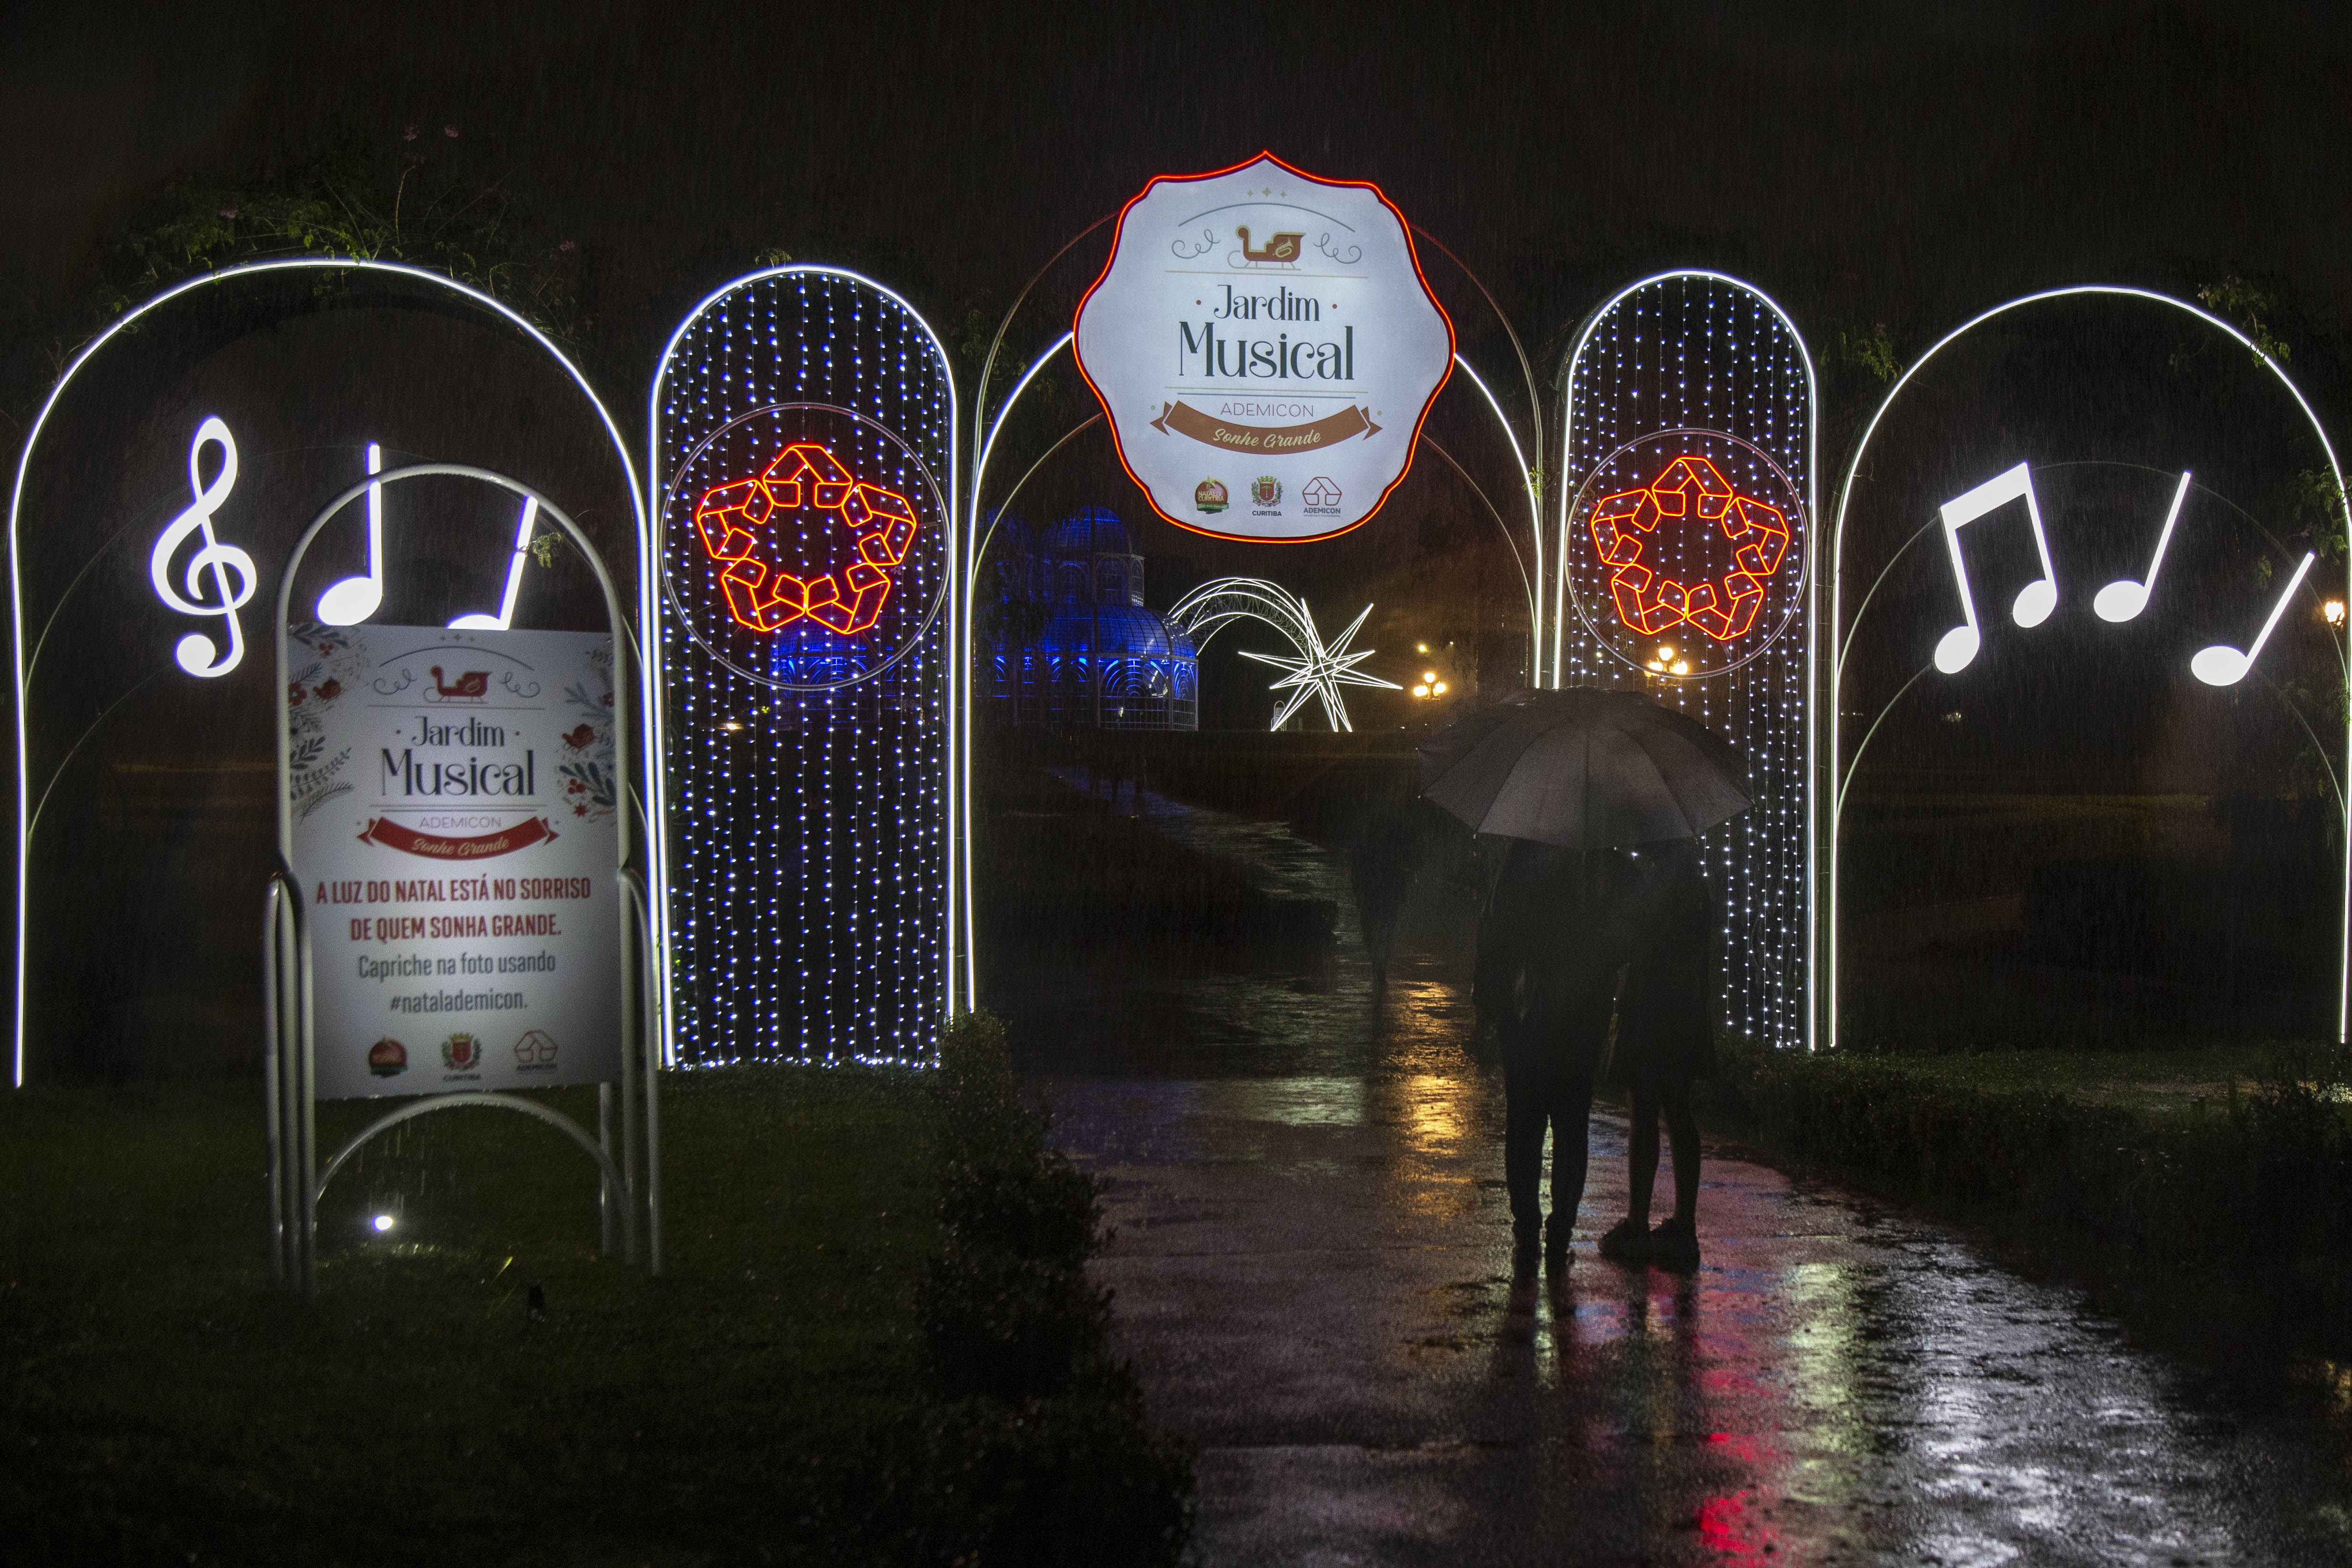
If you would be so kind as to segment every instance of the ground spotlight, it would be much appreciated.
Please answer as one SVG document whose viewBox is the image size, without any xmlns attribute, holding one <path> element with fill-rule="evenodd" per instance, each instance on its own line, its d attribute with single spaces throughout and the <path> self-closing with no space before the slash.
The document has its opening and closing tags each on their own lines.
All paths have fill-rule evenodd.
<svg viewBox="0 0 2352 1568">
<path fill-rule="evenodd" d="M 379 1233 L 385 1233 L 391 1231 L 396 1224 L 394 1216 L 389 1214 L 379 1214 L 373 1216 L 371 1223 L 373 1228 Z"/>
</svg>

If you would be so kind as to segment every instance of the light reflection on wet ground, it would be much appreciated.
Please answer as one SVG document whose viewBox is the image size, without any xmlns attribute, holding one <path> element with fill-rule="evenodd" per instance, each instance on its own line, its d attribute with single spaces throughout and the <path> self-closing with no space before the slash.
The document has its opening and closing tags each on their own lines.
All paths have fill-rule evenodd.
<svg viewBox="0 0 2352 1568">
<path fill-rule="evenodd" d="M 1707 1261 L 1694 1279 L 1615 1268 L 1590 1249 L 1624 1206 L 1622 1122 L 1596 1118 L 1593 1176 L 1568 1279 L 1513 1280 L 1499 1166 L 1500 1084 L 1458 1049 L 1470 1018 L 1458 961 L 1412 960 L 1378 999 L 1353 944 L 1341 868 L 1287 833 L 1156 802 L 1157 825 L 1202 847 L 1240 849 L 1277 868 L 1289 890 L 1342 900 L 1341 951 L 1308 973 L 1101 976 L 1030 1014 L 1059 1018 L 1048 1048 L 1027 1053 L 1031 1080 L 1056 1107 L 1055 1138 L 1104 1179 L 1115 1241 L 1098 1268 L 1159 1422 L 1199 1446 L 1202 1563 L 2177 1563 L 2352 1562 L 2342 1444 L 2314 1408 L 2252 1409 L 2124 1339 L 2074 1290 L 2022 1279 L 1989 1262 L 1962 1235 L 1719 1153 L 1709 1162 L 1700 1218 Z M 1146 1072 L 1088 1070 L 1089 1049 L 1139 1060 L 1113 1038 L 1140 1017 L 1175 1033 L 1151 1043 Z"/>
</svg>

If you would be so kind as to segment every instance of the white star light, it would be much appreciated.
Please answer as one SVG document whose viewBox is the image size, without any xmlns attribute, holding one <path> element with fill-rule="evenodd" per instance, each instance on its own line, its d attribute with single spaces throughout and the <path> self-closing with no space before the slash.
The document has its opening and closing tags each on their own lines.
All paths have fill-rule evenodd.
<svg viewBox="0 0 2352 1568">
<path fill-rule="evenodd" d="M 1292 694 L 1274 719 L 1272 728 L 1277 731 L 1311 697 L 1318 697 L 1334 731 L 1352 731 L 1339 689 L 1342 685 L 1401 690 L 1397 684 L 1360 671 L 1353 668 L 1377 650 L 1348 651 L 1348 646 L 1374 607 L 1368 604 L 1352 623 L 1328 646 L 1322 642 L 1304 599 L 1296 600 L 1301 638 L 1297 638 L 1302 657 L 1295 658 L 1243 651 L 1241 656 L 1289 672 L 1271 684 L 1269 690 L 1292 689 Z"/>
</svg>

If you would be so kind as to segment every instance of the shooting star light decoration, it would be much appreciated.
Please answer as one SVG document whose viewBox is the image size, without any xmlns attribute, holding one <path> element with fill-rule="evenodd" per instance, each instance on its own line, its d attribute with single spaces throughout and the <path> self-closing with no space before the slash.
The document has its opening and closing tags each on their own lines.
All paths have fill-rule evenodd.
<svg viewBox="0 0 2352 1568">
<path fill-rule="evenodd" d="M 1345 685 L 1396 690 L 1402 687 L 1354 668 L 1377 650 L 1349 651 L 1348 646 L 1374 607 L 1369 604 L 1341 635 L 1327 646 L 1320 637 L 1305 600 L 1268 580 L 1235 577 L 1213 580 L 1186 594 L 1166 613 L 1170 626 L 1192 637 L 1196 650 L 1205 654 L 1210 639 L 1225 626 L 1242 620 L 1255 620 L 1276 628 L 1295 647 L 1297 658 L 1243 651 L 1243 657 L 1288 671 L 1268 689 L 1292 692 L 1273 721 L 1272 729 L 1278 730 L 1311 698 L 1319 697 L 1334 731 L 1352 731 L 1339 688 Z"/>
<path fill-rule="evenodd" d="M 1328 646 L 1321 641 L 1305 600 L 1297 600 L 1297 616 L 1302 635 L 1300 658 L 1288 658 L 1239 650 L 1244 658 L 1290 672 L 1273 682 L 1268 689 L 1278 692 L 1289 688 L 1291 694 L 1274 719 L 1271 727 L 1277 731 L 1312 697 L 1318 697 L 1333 731 L 1352 730 L 1339 688 L 1343 685 L 1401 690 L 1397 683 L 1361 672 L 1354 668 L 1377 650 L 1348 651 L 1348 646 L 1373 608 L 1368 604 L 1350 625 Z"/>
</svg>

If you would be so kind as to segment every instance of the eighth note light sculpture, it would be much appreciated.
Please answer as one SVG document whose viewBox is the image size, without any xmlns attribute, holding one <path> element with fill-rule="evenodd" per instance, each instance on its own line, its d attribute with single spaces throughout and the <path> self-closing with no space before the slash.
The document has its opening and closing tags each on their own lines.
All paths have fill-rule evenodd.
<svg viewBox="0 0 2352 1568">
<path fill-rule="evenodd" d="M 2021 463 L 1939 508 L 1964 620 L 1939 639 L 1933 657 L 1934 668 L 1948 676 L 1968 668 L 1982 647 L 1982 637 L 1958 531 L 1964 526 L 1998 513 L 2011 501 L 2022 501 L 2041 563 L 2042 576 L 2025 585 L 2012 605 L 2012 618 L 2021 629 L 2041 626 L 2055 609 L 2059 596 L 2042 516 L 2028 464 Z M 2275 603 L 2249 649 L 2217 644 L 2200 650 L 2191 660 L 2191 672 L 2207 686 L 2224 687 L 2239 684 L 2251 669 L 2315 561 L 2315 553 L 2306 552 Z M 2138 618 L 2150 601 L 2193 477 L 2184 469 L 2163 523 L 2146 578 L 2121 579 L 2103 586 L 2094 600 L 2094 610 L 2104 621 L 2120 625 Z"/>
<path fill-rule="evenodd" d="M 1955 674 L 1973 662 L 1982 645 L 1981 630 L 1973 599 L 1960 536 L 1961 528 L 1999 511 L 2011 501 L 2022 500 L 2041 565 L 2042 577 L 2024 585 L 2012 605 L 2012 618 L 2019 626 L 2029 628 L 2042 625 L 2056 607 L 2058 594 L 2044 528 L 2028 463 L 2022 463 L 1941 506 L 1940 514 L 1964 617 L 1963 624 L 1946 633 L 1936 647 L 1934 665 L 1946 675 Z"/>
</svg>

